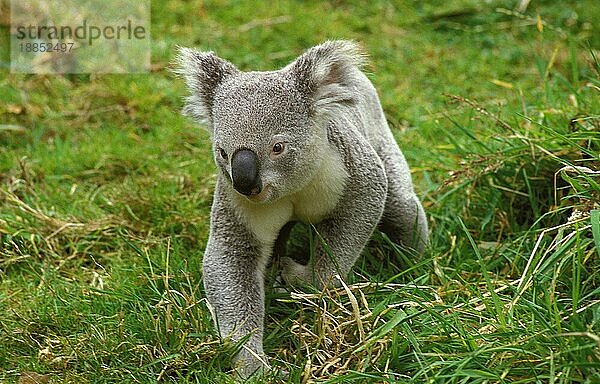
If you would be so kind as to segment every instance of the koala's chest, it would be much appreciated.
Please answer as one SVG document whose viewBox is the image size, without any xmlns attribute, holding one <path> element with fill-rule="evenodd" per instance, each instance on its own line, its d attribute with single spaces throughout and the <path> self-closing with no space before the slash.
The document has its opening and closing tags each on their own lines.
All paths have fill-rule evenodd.
<svg viewBox="0 0 600 384">
<path fill-rule="evenodd" d="M 343 195 L 347 180 L 348 174 L 339 154 L 334 152 L 325 157 L 320 168 L 309 182 L 299 191 L 291 195 L 282 198 L 267 206 L 254 206 L 244 210 L 245 220 L 250 229 L 262 242 L 271 243 L 275 241 L 281 228 L 290 221 L 295 220 L 316 224 L 328 216 L 335 208 Z"/>
<path fill-rule="evenodd" d="M 293 219 L 313 223 L 318 223 L 334 210 L 344 192 L 348 174 L 338 153 L 332 153 L 324 159 L 322 166 L 309 183 L 300 191 L 294 194 L 289 198 L 293 206 Z"/>
</svg>

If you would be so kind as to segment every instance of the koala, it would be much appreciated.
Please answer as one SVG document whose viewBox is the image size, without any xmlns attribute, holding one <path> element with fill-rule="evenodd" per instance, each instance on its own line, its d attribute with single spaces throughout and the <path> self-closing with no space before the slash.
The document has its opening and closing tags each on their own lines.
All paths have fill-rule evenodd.
<svg viewBox="0 0 600 384">
<path fill-rule="evenodd" d="M 280 70 L 244 72 L 213 53 L 180 48 L 176 72 L 185 80 L 189 91 L 182 112 L 206 127 L 210 133 L 215 162 L 219 170 L 211 212 L 210 232 L 203 260 L 203 275 L 205 290 L 220 336 L 246 341 L 234 361 L 237 374 L 243 378 L 270 368 L 262 346 L 263 335 L 265 270 L 279 244 L 285 241 L 291 223 L 298 221 L 312 224 L 323 241 L 317 245 L 311 260 L 305 265 L 285 256 L 280 259 L 281 277 L 287 285 L 309 284 L 318 289 L 338 284 L 347 276 L 377 226 L 397 243 L 420 253 L 428 243 L 428 229 L 425 213 L 414 191 L 408 165 L 388 126 L 376 90 L 361 70 L 366 58 L 356 43 L 349 41 L 329 41 L 310 49 Z"/>
</svg>

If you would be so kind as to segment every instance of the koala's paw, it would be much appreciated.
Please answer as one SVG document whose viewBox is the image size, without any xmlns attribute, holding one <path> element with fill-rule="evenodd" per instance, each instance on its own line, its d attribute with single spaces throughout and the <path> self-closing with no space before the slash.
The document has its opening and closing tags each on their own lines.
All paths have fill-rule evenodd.
<svg viewBox="0 0 600 384">
<path fill-rule="evenodd" d="M 273 287 L 273 292 L 280 294 L 285 294 L 289 293 L 288 285 L 285 282 L 281 272 L 279 272 L 275 278 L 274 280 Z"/>
<path fill-rule="evenodd" d="M 311 270 L 309 266 L 301 264 L 288 257 L 282 257 L 280 261 L 281 269 L 281 276 L 287 285 L 296 286 L 302 286 L 309 285 L 313 283 L 313 275 Z"/>
<path fill-rule="evenodd" d="M 267 357 L 263 355 L 259 356 L 247 350 L 242 349 L 235 360 L 234 372 L 237 379 L 245 381 L 252 378 L 260 379 L 270 374 L 271 370 L 271 367 L 267 361 Z"/>
<path fill-rule="evenodd" d="M 287 370 L 272 367 L 263 363 L 256 365 L 252 363 L 248 364 L 241 364 L 238 360 L 238 366 L 236 364 L 234 381 L 247 384 L 258 384 L 274 382 L 276 380 L 289 380 L 289 373 Z"/>
</svg>

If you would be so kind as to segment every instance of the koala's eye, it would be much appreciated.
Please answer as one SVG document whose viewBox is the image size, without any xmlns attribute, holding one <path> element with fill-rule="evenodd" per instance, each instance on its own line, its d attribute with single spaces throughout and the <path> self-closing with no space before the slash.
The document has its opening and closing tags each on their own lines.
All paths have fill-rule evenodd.
<svg viewBox="0 0 600 384">
<path fill-rule="evenodd" d="M 228 156 L 224 149 L 220 148 L 219 149 L 219 154 L 223 160 L 227 160 L 228 158 Z"/>
<path fill-rule="evenodd" d="M 278 155 L 282 153 L 284 149 L 285 145 L 283 142 L 277 142 L 279 143 L 275 143 L 272 148 L 272 152 L 274 155 Z"/>
</svg>

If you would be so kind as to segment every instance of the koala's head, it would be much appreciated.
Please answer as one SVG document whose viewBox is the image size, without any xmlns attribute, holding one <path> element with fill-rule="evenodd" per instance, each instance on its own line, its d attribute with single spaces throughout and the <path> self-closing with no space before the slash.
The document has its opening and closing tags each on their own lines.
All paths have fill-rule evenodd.
<svg viewBox="0 0 600 384">
<path fill-rule="evenodd" d="M 256 202 L 269 202 L 301 190 L 314 176 L 326 151 L 330 150 L 327 138 L 327 125 L 332 114 L 343 112 L 343 107 L 353 103 L 356 95 L 352 88 L 356 67 L 362 65 L 363 57 L 355 43 L 347 41 L 331 41 L 312 48 L 281 70 L 266 72 L 241 72 L 231 63 L 218 57 L 213 52 L 202 52 L 182 47 L 178 59 L 179 67 L 177 71 L 186 81 L 190 94 L 186 99 L 183 113 L 206 126 L 211 134 L 215 161 L 228 182 L 239 193 Z"/>
</svg>

